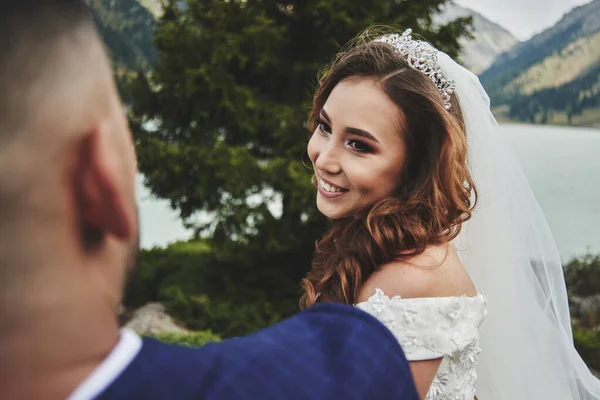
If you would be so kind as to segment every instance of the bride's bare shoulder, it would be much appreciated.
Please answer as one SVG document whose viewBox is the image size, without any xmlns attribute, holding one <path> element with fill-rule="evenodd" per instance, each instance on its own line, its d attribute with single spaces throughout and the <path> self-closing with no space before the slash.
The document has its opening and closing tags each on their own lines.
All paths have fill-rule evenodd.
<svg viewBox="0 0 600 400">
<path fill-rule="evenodd" d="M 374 294 L 376 289 L 381 289 L 388 297 L 397 296 L 404 298 L 468 296 L 475 296 L 477 292 L 475 287 L 455 250 L 449 245 L 429 246 L 424 253 L 406 260 L 395 260 L 383 265 L 369 277 L 363 286 L 358 301 L 364 301 Z"/>
</svg>

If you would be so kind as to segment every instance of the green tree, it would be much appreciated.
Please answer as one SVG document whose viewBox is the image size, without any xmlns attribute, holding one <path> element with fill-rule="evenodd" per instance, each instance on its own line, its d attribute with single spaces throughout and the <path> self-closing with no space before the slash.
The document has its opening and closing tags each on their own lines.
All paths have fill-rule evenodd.
<svg viewBox="0 0 600 400">
<path fill-rule="evenodd" d="M 267 0 L 188 0 L 185 8 L 173 0 L 167 3 L 155 30 L 156 61 L 150 73 L 140 73 L 131 84 L 132 106 L 130 119 L 135 135 L 140 167 L 147 185 L 156 196 L 168 199 L 187 225 L 206 238 L 212 250 L 211 268 L 226 268 L 228 286 L 263 291 L 270 302 L 288 302 L 285 309 L 293 311 L 299 294 L 298 280 L 309 270 L 315 240 L 324 232 L 326 222 L 316 209 L 314 188 L 310 184 L 311 171 L 306 167 L 307 119 L 312 93 L 317 81 L 317 71 L 349 40 L 369 25 L 377 23 L 409 27 L 452 56 L 459 52 L 458 38 L 468 33 L 469 19 L 461 19 L 440 27 L 433 27 L 431 17 L 447 0 L 349 2 L 338 0 L 291 0 L 286 2 Z M 207 294 L 212 301 L 220 288 L 215 285 L 214 294 Z"/>
<path fill-rule="evenodd" d="M 571 260 L 564 268 L 565 279 L 570 295 L 582 296 L 583 297 L 596 295 L 600 294 L 600 255 L 593 255 L 589 254 L 582 257 Z"/>
</svg>

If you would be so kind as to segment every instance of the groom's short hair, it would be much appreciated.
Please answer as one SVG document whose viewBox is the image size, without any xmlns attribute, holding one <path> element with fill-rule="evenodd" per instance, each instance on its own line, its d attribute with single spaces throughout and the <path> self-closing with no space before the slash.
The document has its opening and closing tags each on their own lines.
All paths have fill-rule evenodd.
<svg viewBox="0 0 600 400">
<path fill-rule="evenodd" d="M 10 140 L 9 136 L 19 131 L 19 125 L 27 122 L 28 113 L 35 111 L 35 94 L 26 95 L 41 80 L 54 78 L 50 75 L 55 72 L 47 66 L 51 62 L 56 62 L 57 42 L 74 37 L 86 29 L 95 29 L 92 13 L 84 0 L 0 0 L 0 145 L 6 140 Z"/>
<path fill-rule="evenodd" d="M 72 129 L 81 129 L 81 122 L 95 112 L 106 109 L 113 84 L 111 67 L 102 41 L 97 31 L 91 10 L 84 0 L 0 0 L 0 233 L 12 231 L 10 221 L 19 224 L 18 215 L 27 214 L 24 199 L 28 190 L 37 186 L 44 172 L 53 170 L 56 156 L 71 135 L 79 134 Z"/>
</svg>

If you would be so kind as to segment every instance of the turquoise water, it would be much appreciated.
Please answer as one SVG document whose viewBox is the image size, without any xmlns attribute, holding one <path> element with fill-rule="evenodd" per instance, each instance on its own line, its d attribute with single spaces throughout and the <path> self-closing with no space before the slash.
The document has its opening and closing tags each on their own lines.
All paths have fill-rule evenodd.
<svg viewBox="0 0 600 400">
<path fill-rule="evenodd" d="M 562 259 L 566 260 L 589 251 L 595 254 L 600 254 L 600 130 L 594 129 L 521 125 L 503 125 L 502 130 L 508 137 L 535 194 L 546 216 L 559 249 Z"/>
</svg>

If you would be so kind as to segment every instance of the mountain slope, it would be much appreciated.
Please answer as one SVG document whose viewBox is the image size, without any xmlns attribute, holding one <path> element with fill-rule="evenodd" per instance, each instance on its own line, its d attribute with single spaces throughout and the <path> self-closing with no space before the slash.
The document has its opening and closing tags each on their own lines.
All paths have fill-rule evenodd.
<svg viewBox="0 0 600 400">
<path fill-rule="evenodd" d="M 100 34 L 104 40 L 111 54 L 111 57 L 116 68 L 130 70 L 141 68 L 148 68 L 155 58 L 155 52 L 153 40 L 154 16 L 136 0 L 90 0 L 90 4 L 94 19 L 98 27 Z"/>
<path fill-rule="evenodd" d="M 564 16 L 557 24 L 498 57 L 489 69 L 479 76 L 488 93 L 498 117 L 535 123 L 560 124 L 596 126 L 600 125 L 600 0 L 595 0 L 588 4 L 575 8 Z"/>
<path fill-rule="evenodd" d="M 597 49 L 598 43 L 597 33 L 600 32 L 600 0 L 595 0 L 590 3 L 576 8 L 567 14 L 554 26 L 546 30 L 527 41 L 519 44 L 509 51 L 499 56 L 488 70 L 482 73 L 480 77 L 494 102 L 499 104 L 507 102 L 513 96 L 523 94 L 528 94 L 540 89 L 554 87 L 570 82 L 588 73 L 596 64 L 600 63 L 600 53 Z M 560 72 L 555 71 L 560 68 Z"/>
<path fill-rule="evenodd" d="M 498 55 L 510 49 L 516 45 L 518 41 L 511 33 L 497 24 L 490 21 L 481 15 L 469 9 L 453 4 L 449 4 L 443 8 L 441 12 L 434 17 L 434 23 L 441 25 L 461 17 L 471 16 L 473 19 L 473 39 L 461 39 L 462 51 L 461 57 L 467 67 L 475 73 L 479 73 L 487 69 Z"/>
<path fill-rule="evenodd" d="M 163 9 L 162 0 L 138 0 L 141 5 L 143 6 L 151 13 L 157 18 L 161 17 L 163 13 Z M 177 0 L 177 4 L 180 9 L 187 9 L 187 4 L 186 0 Z"/>
<path fill-rule="evenodd" d="M 600 60 L 600 31 L 593 35 L 580 38 L 570 43 L 563 48 L 546 57 L 529 68 L 523 71 L 515 78 L 505 86 L 506 90 L 510 92 L 518 92 L 522 94 L 531 94 L 539 90 L 547 88 L 557 87 L 574 81 L 581 77 L 598 65 Z"/>
<path fill-rule="evenodd" d="M 162 8 L 161 1 L 159 0 L 139 0 L 139 3 L 148 9 L 155 17 L 159 17 L 162 13 Z"/>
</svg>

